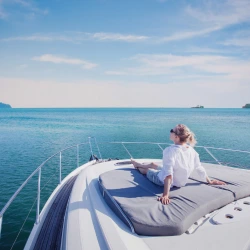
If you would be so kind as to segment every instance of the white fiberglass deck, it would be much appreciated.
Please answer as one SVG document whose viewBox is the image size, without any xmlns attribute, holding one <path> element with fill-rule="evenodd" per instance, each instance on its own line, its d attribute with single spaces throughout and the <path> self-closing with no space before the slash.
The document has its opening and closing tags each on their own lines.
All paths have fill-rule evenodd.
<svg viewBox="0 0 250 250">
<path fill-rule="evenodd" d="M 163 246 L 166 249 L 210 249 L 248 249 L 250 246 L 250 238 L 249 234 L 250 228 L 250 203 L 250 197 L 243 198 L 207 215 L 199 220 L 184 234 L 177 236 L 152 237 L 135 235 L 114 213 L 105 202 L 99 189 L 98 182 L 99 175 L 105 172 L 115 169 L 124 168 L 124 165 L 116 166 L 114 164 L 121 161 L 109 161 L 92 165 L 86 167 L 82 166 L 82 170 L 76 180 L 71 194 L 65 219 L 62 249 L 123 249 L 158 249 Z M 233 174 L 242 173 L 250 173 L 246 170 L 228 168 Z M 225 168 L 221 166 L 203 163 L 204 167 L 208 166 L 218 168 Z M 150 159 L 141 159 L 142 162 L 148 161 L 161 162 L 160 160 Z M 232 215 L 234 218 L 227 218 L 226 215 Z"/>
</svg>

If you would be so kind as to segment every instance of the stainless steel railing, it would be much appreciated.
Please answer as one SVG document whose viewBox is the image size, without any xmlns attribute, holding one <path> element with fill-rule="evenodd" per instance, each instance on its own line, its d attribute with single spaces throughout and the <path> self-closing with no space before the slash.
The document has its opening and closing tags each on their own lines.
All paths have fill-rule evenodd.
<svg viewBox="0 0 250 250">
<path fill-rule="evenodd" d="M 72 146 L 70 146 L 58 152 L 51 156 L 47 159 L 38 167 L 32 173 L 22 184 L 12 196 L 0 212 L 0 238 L 1 236 L 1 232 L 3 217 L 4 214 L 9 207 L 13 201 L 21 191 L 35 174 L 38 173 L 37 199 L 36 218 L 36 223 L 37 225 L 40 221 L 40 197 L 41 183 L 41 179 L 42 169 L 46 163 L 56 156 L 60 155 L 59 156 L 59 184 L 61 184 L 62 180 L 62 152 L 63 152 L 70 149 L 75 148 L 77 149 L 77 167 L 79 167 L 79 146 L 81 145 L 88 144 L 88 142 L 84 142 L 86 143 L 82 143 Z"/>
<path fill-rule="evenodd" d="M 12 196 L 0 212 L 0 235 L 1 237 L 1 232 L 3 217 L 4 214 L 11 204 L 16 197 L 29 181 L 37 172 L 38 174 L 37 198 L 36 219 L 36 224 L 40 223 L 40 199 L 41 183 L 41 179 L 42 169 L 46 163 L 54 157 L 59 155 L 59 186 L 62 181 L 62 153 L 69 149 L 76 148 L 76 166 L 79 167 L 79 146 L 89 144 L 90 150 L 91 155 L 94 156 L 92 144 L 94 142 L 96 146 L 100 159 L 102 161 L 102 156 L 100 150 L 99 145 L 104 144 L 121 144 L 131 159 L 133 157 L 131 153 L 125 145 L 132 144 L 140 144 L 155 145 L 159 147 L 163 151 L 162 145 L 172 145 L 168 143 L 146 142 L 97 142 L 96 137 L 89 137 L 88 142 L 82 143 L 72 146 L 70 146 L 58 152 L 51 156 L 42 163 L 23 183 Z M 218 160 L 211 152 L 210 150 L 220 150 L 225 151 L 245 153 L 250 154 L 250 152 L 248 151 L 230 149 L 210 147 L 206 146 L 195 146 L 198 148 L 203 148 L 213 159 L 217 163 L 221 165 L 223 162 Z"/>
</svg>

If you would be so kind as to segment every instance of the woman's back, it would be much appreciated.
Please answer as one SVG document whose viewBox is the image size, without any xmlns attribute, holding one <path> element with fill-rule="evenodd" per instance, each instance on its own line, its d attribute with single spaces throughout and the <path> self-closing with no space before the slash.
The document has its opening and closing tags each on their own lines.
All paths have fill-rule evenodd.
<svg viewBox="0 0 250 250">
<path fill-rule="evenodd" d="M 163 153 L 163 173 L 158 173 L 160 178 L 162 174 L 162 179 L 166 176 L 170 174 L 171 174 L 173 178 L 172 185 L 170 186 L 175 186 L 180 187 L 185 186 L 186 183 L 192 172 L 196 169 L 197 169 L 199 174 L 200 174 L 202 179 L 206 180 L 206 174 L 205 169 L 201 166 L 198 153 L 190 146 L 186 144 L 187 145 L 173 145 L 165 149 Z"/>
</svg>

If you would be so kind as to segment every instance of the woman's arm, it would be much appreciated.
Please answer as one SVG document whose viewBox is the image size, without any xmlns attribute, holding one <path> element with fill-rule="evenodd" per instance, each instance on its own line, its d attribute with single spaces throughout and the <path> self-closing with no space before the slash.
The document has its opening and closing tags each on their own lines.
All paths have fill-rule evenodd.
<svg viewBox="0 0 250 250">
<path fill-rule="evenodd" d="M 216 185 L 225 185 L 226 183 L 222 181 L 216 180 L 210 180 L 210 178 L 208 177 L 204 167 L 202 166 L 200 160 L 199 155 L 196 151 L 195 158 L 195 167 L 198 173 L 202 179 L 207 179 L 205 180 L 209 183 L 207 184 Z"/>
<path fill-rule="evenodd" d="M 200 161 L 199 154 L 194 150 L 195 151 L 194 154 L 195 152 L 194 165 L 195 169 L 202 181 L 205 181 L 203 182 L 207 181 L 207 177 L 208 179 L 207 174 L 205 168 L 202 166 Z"/>
<path fill-rule="evenodd" d="M 169 196 L 170 187 L 172 182 L 172 175 L 167 176 L 164 180 L 164 191 L 162 196 L 158 198 L 158 201 L 161 201 L 163 205 L 169 204 L 170 201 Z"/>
</svg>

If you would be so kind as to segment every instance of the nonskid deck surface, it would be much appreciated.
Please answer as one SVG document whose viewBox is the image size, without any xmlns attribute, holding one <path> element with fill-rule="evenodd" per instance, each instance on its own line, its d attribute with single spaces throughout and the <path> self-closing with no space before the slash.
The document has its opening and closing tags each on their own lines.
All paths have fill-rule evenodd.
<svg viewBox="0 0 250 250">
<path fill-rule="evenodd" d="M 56 250 L 61 248 L 61 242 L 63 225 L 65 212 L 69 197 L 73 186 L 77 177 L 78 176 L 72 176 L 67 182 L 60 191 L 52 204 L 44 222 L 33 249 L 36 250 L 44 250 L 51 249 Z"/>
</svg>

